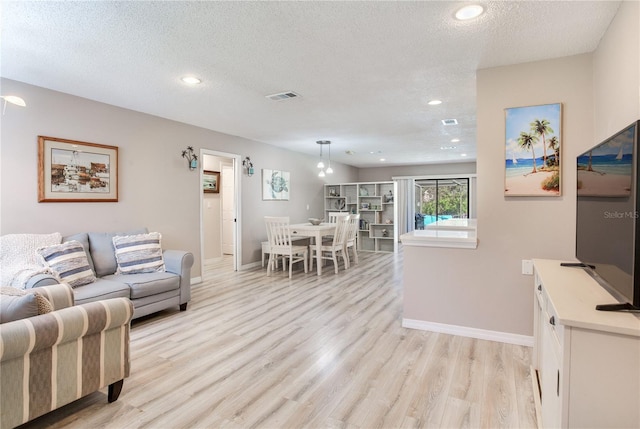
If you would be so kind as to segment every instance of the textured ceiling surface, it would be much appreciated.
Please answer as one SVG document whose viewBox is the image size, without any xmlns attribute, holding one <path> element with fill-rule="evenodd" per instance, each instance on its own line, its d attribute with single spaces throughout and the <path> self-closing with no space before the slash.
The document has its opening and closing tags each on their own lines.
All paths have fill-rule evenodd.
<svg viewBox="0 0 640 429">
<path fill-rule="evenodd" d="M 478 69 L 593 52 L 620 5 L 615 1 L 480 1 L 487 12 L 471 22 L 456 21 L 452 15 L 466 2 L 433 1 L 371 2 L 240 2 L 1 2 L 1 73 L 4 77 L 314 155 L 319 154 L 317 140 L 331 140 L 331 159 L 359 167 L 377 166 L 383 156 L 386 166 L 475 160 L 475 76 Z M 294 91 L 301 97 L 274 102 L 265 96 L 286 91 Z M 196 86 L 185 85 L 179 78 L 187 74 L 198 76 L 203 82 Z M 457 118 L 459 125 L 442 126 L 441 119 Z M 426 105 L 431 98 L 444 101 L 438 106 Z"/>
</svg>

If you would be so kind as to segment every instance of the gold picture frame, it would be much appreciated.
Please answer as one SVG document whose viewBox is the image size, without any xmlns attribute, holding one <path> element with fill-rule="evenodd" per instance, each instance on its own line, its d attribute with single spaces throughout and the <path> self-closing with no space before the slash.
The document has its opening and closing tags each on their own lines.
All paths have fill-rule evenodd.
<svg viewBox="0 0 640 429">
<path fill-rule="evenodd" d="M 38 135 L 38 202 L 118 202 L 118 147 Z"/>
</svg>

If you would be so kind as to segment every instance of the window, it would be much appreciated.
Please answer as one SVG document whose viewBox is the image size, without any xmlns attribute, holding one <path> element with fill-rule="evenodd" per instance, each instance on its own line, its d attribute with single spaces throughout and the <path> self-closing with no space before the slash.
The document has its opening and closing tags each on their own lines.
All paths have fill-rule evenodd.
<svg viewBox="0 0 640 429">
<path fill-rule="evenodd" d="M 447 179 L 421 179 L 415 181 L 416 221 L 416 228 L 421 229 L 426 225 L 436 221 L 454 218 L 469 218 L 469 178 Z"/>
</svg>

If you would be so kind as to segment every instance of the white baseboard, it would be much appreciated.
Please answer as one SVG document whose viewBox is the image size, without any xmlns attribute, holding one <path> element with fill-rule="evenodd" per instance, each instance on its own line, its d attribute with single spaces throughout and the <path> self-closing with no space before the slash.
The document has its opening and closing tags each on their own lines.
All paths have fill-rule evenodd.
<svg viewBox="0 0 640 429">
<path fill-rule="evenodd" d="M 241 265 L 239 271 L 251 269 L 261 266 L 261 261 L 258 261 L 247 264 Z"/>
<path fill-rule="evenodd" d="M 534 343 L 533 336 L 528 336 L 503 332 L 486 330 L 468 327 L 444 324 L 411 319 L 402 319 L 402 326 L 408 328 L 429 331 L 480 339 L 501 342 L 511 344 L 533 347 Z"/>
</svg>

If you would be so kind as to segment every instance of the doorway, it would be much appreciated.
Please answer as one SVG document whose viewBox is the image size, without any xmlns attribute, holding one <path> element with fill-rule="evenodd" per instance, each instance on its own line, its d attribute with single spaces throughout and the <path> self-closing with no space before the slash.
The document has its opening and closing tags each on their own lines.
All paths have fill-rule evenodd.
<svg viewBox="0 0 640 429">
<path fill-rule="evenodd" d="M 241 265 L 241 245 L 240 200 L 239 196 L 240 182 L 240 155 L 204 149 L 200 150 L 201 167 L 201 182 L 204 171 L 218 173 L 219 181 L 216 192 L 203 193 L 201 185 L 199 191 L 201 195 L 200 216 L 201 271 L 204 277 L 206 263 L 231 259 L 232 263 L 223 265 L 237 271 Z"/>
</svg>

